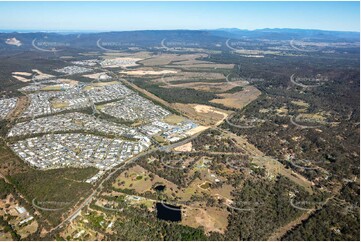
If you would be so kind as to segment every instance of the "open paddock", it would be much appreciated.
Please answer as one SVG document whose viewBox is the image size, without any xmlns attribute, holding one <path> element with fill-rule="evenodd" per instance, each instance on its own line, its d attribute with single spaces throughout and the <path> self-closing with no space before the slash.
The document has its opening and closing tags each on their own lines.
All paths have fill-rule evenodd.
<svg viewBox="0 0 361 242">
<path fill-rule="evenodd" d="M 257 98 L 261 93 L 256 87 L 252 86 L 245 86 L 243 90 L 235 93 L 230 93 L 216 94 L 221 98 L 211 100 L 210 102 L 214 103 L 221 104 L 226 107 L 232 108 L 241 109 Z"/>
</svg>

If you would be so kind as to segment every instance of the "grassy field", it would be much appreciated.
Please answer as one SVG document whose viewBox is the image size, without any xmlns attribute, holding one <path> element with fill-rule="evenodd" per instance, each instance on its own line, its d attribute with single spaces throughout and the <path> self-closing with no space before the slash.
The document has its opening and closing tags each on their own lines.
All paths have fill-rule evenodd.
<svg viewBox="0 0 361 242">
<path fill-rule="evenodd" d="M 174 125 L 175 125 L 181 122 L 187 120 L 183 117 L 178 115 L 171 114 L 173 115 L 169 115 L 164 118 L 163 121 L 169 124 Z"/>
<path fill-rule="evenodd" d="M 137 165 L 119 175 L 113 185 L 114 188 L 123 189 L 134 189 L 137 193 L 141 194 L 147 192 L 147 191 L 154 192 L 153 188 L 155 184 L 161 184 L 166 185 L 167 189 L 176 189 L 177 187 L 175 184 L 148 171 L 140 166 Z"/>
<path fill-rule="evenodd" d="M 58 85 L 52 85 L 48 86 L 41 88 L 41 91 L 60 91 L 62 90 L 62 86 Z"/>
<path fill-rule="evenodd" d="M 243 90 L 238 92 L 232 93 L 228 93 L 218 94 L 217 96 L 221 98 L 214 99 L 209 102 L 213 103 L 222 104 L 223 106 L 231 108 L 241 109 L 251 102 L 255 100 L 261 93 L 258 89 L 252 86 L 245 86 Z"/>
<path fill-rule="evenodd" d="M 69 106 L 69 103 L 65 101 L 54 101 L 51 103 L 53 108 L 65 108 Z"/>
<path fill-rule="evenodd" d="M 213 207 L 209 207 L 203 206 L 207 208 L 185 207 L 183 214 L 182 224 L 195 228 L 197 228 L 202 225 L 206 233 L 208 233 L 212 231 L 221 233 L 223 234 L 227 227 L 228 221 L 227 217 L 229 213 L 224 209 Z"/>
</svg>

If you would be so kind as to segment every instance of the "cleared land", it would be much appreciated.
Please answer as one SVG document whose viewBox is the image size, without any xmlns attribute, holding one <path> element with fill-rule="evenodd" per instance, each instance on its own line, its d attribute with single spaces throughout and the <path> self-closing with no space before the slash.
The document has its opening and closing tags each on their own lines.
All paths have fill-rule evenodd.
<svg viewBox="0 0 361 242">
<path fill-rule="evenodd" d="M 167 116 L 162 120 L 165 122 L 169 124 L 175 125 L 181 122 L 186 120 L 187 119 L 183 117 L 178 115 L 172 114 Z"/>
<path fill-rule="evenodd" d="M 55 76 L 48 74 L 46 74 L 36 69 L 32 69 L 32 73 L 28 72 L 14 72 L 12 73 L 12 77 L 22 82 L 29 82 L 33 80 L 31 79 L 38 80 L 42 80 L 52 78 Z M 33 76 L 33 78 L 32 79 L 29 77 Z"/>
<path fill-rule="evenodd" d="M 201 80 L 222 80 L 223 82 L 227 79 L 226 78 L 224 74 L 219 72 L 197 72 L 193 71 L 191 72 L 178 70 L 178 72 L 177 73 L 169 74 L 164 75 L 160 78 L 152 80 L 152 81 L 157 82 L 170 83 L 176 81 L 183 81 L 181 80 L 188 81 L 192 81 L 197 82 Z"/>
<path fill-rule="evenodd" d="M 162 70 L 144 69 L 137 69 L 139 70 L 123 71 L 119 72 L 120 74 L 124 74 L 132 76 L 138 76 L 155 75 L 174 74 L 178 72 L 179 71 L 173 70 Z"/>
<path fill-rule="evenodd" d="M 214 99 L 210 101 L 210 102 L 224 105 L 225 107 L 241 109 L 251 102 L 255 100 L 261 93 L 256 87 L 252 86 L 245 86 L 243 90 L 235 93 L 228 93 L 218 94 L 216 95 L 220 97 L 220 99 Z"/>
<path fill-rule="evenodd" d="M 227 219 L 229 212 L 223 209 L 212 207 L 208 207 L 204 206 L 207 208 L 202 208 L 186 207 L 184 208 L 182 224 L 185 225 L 196 228 L 200 226 L 203 226 L 206 233 L 214 231 L 215 232 L 224 233 L 227 227 L 228 221 Z"/>
<path fill-rule="evenodd" d="M 193 135 L 204 131 L 210 127 L 206 126 L 199 126 L 197 127 L 192 129 L 186 132 L 186 135 L 192 136 Z"/>
<path fill-rule="evenodd" d="M 235 85 L 240 86 L 244 86 L 248 83 L 242 82 L 244 81 L 228 83 L 229 82 L 210 82 L 196 81 L 192 82 L 191 81 L 187 82 L 178 84 L 167 83 L 164 87 L 169 88 L 189 88 L 201 91 L 210 92 L 215 92 L 217 93 L 226 92 L 236 87 L 235 86 Z"/>
<path fill-rule="evenodd" d="M 11 121 L 12 121 L 21 116 L 21 115 L 26 109 L 30 103 L 30 101 L 28 97 L 26 96 L 20 96 L 17 101 L 15 108 L 10 112 L 6 118 L 7 119 Z"/>
<path fill-rule="evenodd" d="M 200 124 L 207 126 L 218 125 L 223 122 L 223 121 L 230 113 L 229 111 L 223 110 L 219 108 L 212 107 L 212 106 L 196 104 L 190 104 L 174 103 L 172 106 L 186 116 Z"/>
<path fill-rule="evenodd" d="M 190 143 L 187 143 L 183 145 L 179 146 L 175 148 L 174 147 L 174 151 L 183 152 L 188 152 L 192 151 L 192 142 L 188 142 Z"/>
<path fill-rule="evenodd" d="M 12 72 L 13 75 L 18 75 L 25 76 L 29 77 L 33 75 L 32 73 L 26 72 Z"/>
<path fill-rule="evenodd" d="M 27 83 L 25 82 L 29 82 L 32 80 L 21 76 L 15 75 L 13 75 L 11 76 L 19 81 L 23 82 Z"/>
<path fill-rule="evenodd" d="M 176 61 L 189 61 L 189 64 L 194 64 L 198 62 L 196 59 L 199 58 L 207 57 L 208 55 L 206 54 L 199 53 L 195 54 L 188 54 L 184 55 L 174 54 L 169 54 L 155 55 L 149 58 L 139 62 L 140 63 L 141 63 L 145 66 L 164 66 Z"/>
<path fill-rule="evenodd" d="M 60 85 L 48 85 L 50 86 L 46 86 L 40 89 L 42 91 L 60 91 L 64 88 Z"/>
</svg>

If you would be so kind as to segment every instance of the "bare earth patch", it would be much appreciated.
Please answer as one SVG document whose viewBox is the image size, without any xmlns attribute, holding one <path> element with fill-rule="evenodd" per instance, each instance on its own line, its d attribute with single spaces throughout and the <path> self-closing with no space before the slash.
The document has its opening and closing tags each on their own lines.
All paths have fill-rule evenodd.
<svg viewBox="0 0 361 242">
<path fill-rule="evenodd" d="M 48 79 L 54 77 L 53 75 L 47 74 L 44 73 L 36 69 L 32 69 L 32 72 L 34 73 L 24 72 L 12 72 L 12 77 L 22 82 L 29 82 L 33 79 L 30 79 L 31 76 L 35 74 L 36 75 L 32 78 L 35 80 L 41 80 Z"/>
<path fill-rule="evenodd" d="M 193 135 L 201 132 L 209 128 L 208 126 L 199 126 L 197 127 L 192 129 L 186 132 L 186 135 L 192 136 Z"/>
<path fill-rule="evenodd" d="M 188 152 L 192 151 L 192 142 L 188 142 L 190 143 L 187 143 L 183 145 L 179 146 L 173 149 L 176 151 L 181 152 Z"/>
<path fill-rule="evenodd" d="M 32 73 L 26 72 L 12 72 L 12 75 L 16 75 L 25 76 L 29 77 L 32 76 Z"/>
<path fill-rule="evenodd" d="M 16 75 L 12 75 L 12 77 L 22 82 L 29 82 L 32 80 L 21 76 Z"/>
<path fill-rule="evenodd" d="M 206 105 L 194 104 L 188 104 L 176 103 L 172 105 L 174 106 L 174 108 L 178 110 L 183 114 L 193 120 L 200 124 L 207 126 L 215 125 L 219 125 L 230 113 L 229 111 L 224 110 L 210 106 Z"/>
<path fill-rule="evenodd" d="M 55 76 L 48 74 L 46 74 L 36 69 L 32 69 L 32 71 L 37 75 L 33 78 L 36 80 L 41 80 L 51 78 Z"/>
<path fill-rule="evenodd" d="M 187 225 L 191 227 L 197 228 L 198 227 L 203 226 L 206 233 L 214 231 L 215 232 L 224 233 L 226 229 L 228 222 L 227 218 L 228 216 L 228 211 L 223 209 L 212 207 L 208 207 L 204 209 L 203 208 L 185 207 L 184 210 L 182 224 Z"/>
</svg>

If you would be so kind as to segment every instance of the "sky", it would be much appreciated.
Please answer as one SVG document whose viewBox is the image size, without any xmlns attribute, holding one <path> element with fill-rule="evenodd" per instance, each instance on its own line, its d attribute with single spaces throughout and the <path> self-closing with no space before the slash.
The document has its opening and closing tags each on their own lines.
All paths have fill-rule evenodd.
<svg viewBox="0 0 361 242">
<path fill-rule="evenodd" d="M 248 30 L 267 28 L 291 28 L 348 31 L 360 31 L 360 2 L 0 2 L 0 29 L 5 30 L 90 31 L 154 30 L 183 29 L 206 29 L 229 28 L 250 29 Z"/>
</svg>

